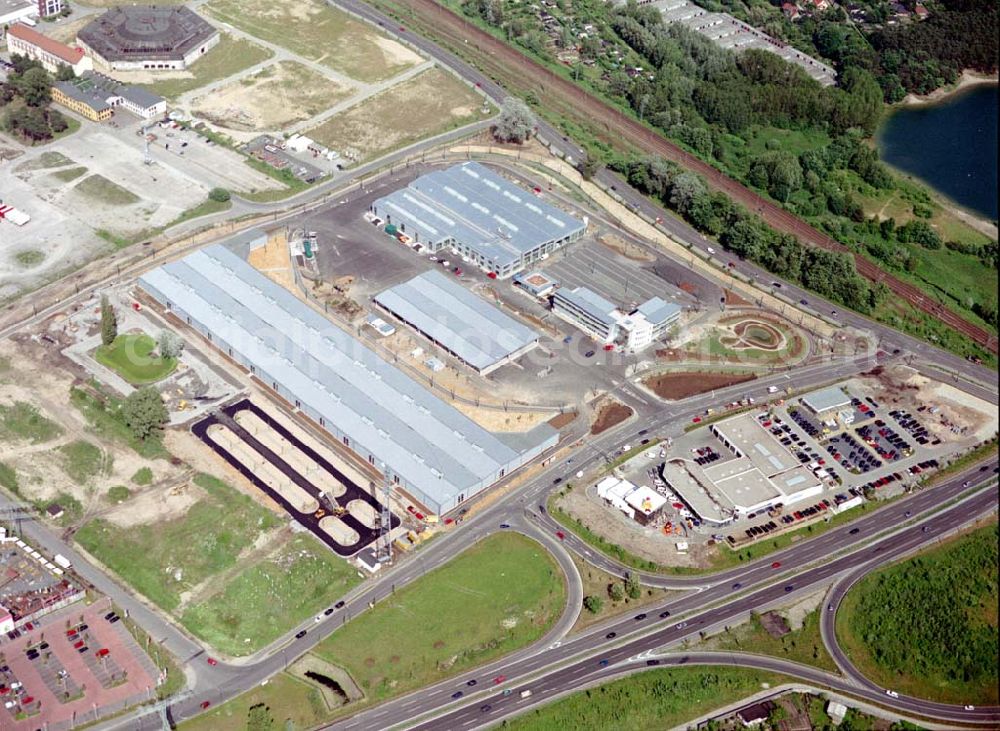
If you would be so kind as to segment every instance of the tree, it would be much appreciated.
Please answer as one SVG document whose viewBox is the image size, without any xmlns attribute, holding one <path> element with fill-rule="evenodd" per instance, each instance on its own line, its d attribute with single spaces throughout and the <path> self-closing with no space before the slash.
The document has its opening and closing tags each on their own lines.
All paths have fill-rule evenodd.
<svg viewBox="0 0 1000 731">
<path fill-rule="evenodd" d="M 697 174 L 688 171 L 677 174 L 670 192 L 669 201 L 671 206 L 683 215 L 687 213 L 698 198 L 707 193 L 706 185 Z"/>
<path fill-rule="evenodd" d="M 608 590 L 611 601 L 618 602 L 624 599 L 625 591 L 623 584 L 615 582 L 610 585 Z"/>
<path fill-rule="evenodd" d="M 906 243 L 915 243 L 928 249 L 938 249 L 942 247 L 942 241 L 939 235 L 926 221 L 914 219 L 896 229 L 896 234 L 899 241 Z"/>
<path fill-rule="evenodd" d="M 275 720 L 271 714 L 269 706 L 261 703 L 251 706 L 248 710 L 246 731 L 271 731 L 275 726 Z"/>
<path fill-rule="evenodd" d="M 536 125 L 536 120 L 534 114 L 524 101 L 515 97 L 506 97 L 501 105 L 500 113 L 494 126 L 494 135 L 499 141 L 506 142 L 522 143 L 530 137 Z"/>
<path fill-rule="evenodd" d="M 154 388 L 148 386 L 134 391 L 125 399 L 122 408 L 123 419 L 135 438 L 139 440 L 144 440 L 157 432 L 166 423 L 168 416 L 166 407 L 159 392 Z"/>
<path fill-rule="evenodd" d="M 52 77 L 44 68 L 36 67 L 29 69 L 22 74 L 17 84 L 20 95 L 28 106 L 35 107 L 46 106 L 51 100 Z"/>
<path fill-rule="evenodd" d="M 600 160 L 594 156 L 589 156 L 578 164 L 578 169 L 584 180 L 591 180 L 603 166 Z"/>
<path fill-rule="evenodd" d="M 158 337 L 158 345 L 161 358 L 175 358 L 179 356 L 183 349 L 185 344 L 182 338 L 172 331 L 166 330 L 162 330 Z"/>
<path fill-rule="evenodd" d="M 625 589 L 630 599 L 637 600 L 641 597 L 642 589 L 641 584 L 635 574 L 630 573 L 626 579 L 625 584 Z"/>
<path fill-rule="evenodd" d="M 109 347 L 114 341 L 118 334 L 118 326 L 116 314 L 106 295 L 102 295 L 100 307 L 100 325 L 102 344 Z"/>
<path fill-rule="evenodd" d="M 597 614 L 600 613 L 603 607 L 603 601 L 599 596 L 589 595 L 584 598 L 583 604 L 586 609 L 593 614 Z"/>
<path fill-rule="evenodd" d="M 212 188 L 208 196 L 210 200 L 221 203 L 224 203 L 230 201 L 231 197 L 230 191 L 224 188 L 216 187 Z"/>
<path fill-rule="evenodd" d="M 58 81 L 68 81 L 76 78 L 76 74 L 72 67 L 66 64 L 59 64 L 55 79 Z"/>
</svg>

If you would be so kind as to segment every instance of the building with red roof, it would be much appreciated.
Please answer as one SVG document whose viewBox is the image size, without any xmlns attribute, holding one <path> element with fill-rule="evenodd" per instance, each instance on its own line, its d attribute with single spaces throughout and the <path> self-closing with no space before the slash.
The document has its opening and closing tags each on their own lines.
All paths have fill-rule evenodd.
<svg viewBox="0 0 1000 731">
<path fill-rule="evenodd" d="M 24 24 L 18 23 L 8 28 L 7 39 L 8 49 L 11 54 L 19 54 L 40 62 L 44 68 L 53 73 L 57 72 L 60 66 L 65 65 L 73 69 L 78 75 L 93 68 L 92 62 L 82 49 L 69 46 L 46 36 Z"/>
</svg>

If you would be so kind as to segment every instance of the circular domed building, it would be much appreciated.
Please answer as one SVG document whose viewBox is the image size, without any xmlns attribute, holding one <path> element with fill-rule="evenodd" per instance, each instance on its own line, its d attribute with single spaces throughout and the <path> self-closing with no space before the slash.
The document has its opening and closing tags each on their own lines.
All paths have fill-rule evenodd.
<svg viewBox="0 0 1000 731">
<path fill-rule="evenodd" d="M 219 42 L 219 30 L 186 7 L 169 6 L 131 5 L 112 8 L 79 31 L 77 41 L 93 59 L 96 66 L 111 70 L 131 71 L 136 70 L 184 70 Z"/>
</svg>

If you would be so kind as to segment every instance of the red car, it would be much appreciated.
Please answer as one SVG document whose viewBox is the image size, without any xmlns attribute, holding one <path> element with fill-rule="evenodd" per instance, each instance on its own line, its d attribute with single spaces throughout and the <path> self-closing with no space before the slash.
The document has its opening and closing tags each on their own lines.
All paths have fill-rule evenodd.
<svg viewBox="0 0 1000 731">
<path fill-rule="evenodd" d="M 699 416 L 697 416 L 692 419 L 693 424 L 694 423 L 700 423 L 702 420 L 703 419 Z"/>
<path fill-rule="evenodd" d="M 556 535 L 560 540 L 564 540 L 565 539 L 565 535 L 562 531 L 558 531 L 557 530 Z"/>
<path fill-rule="evenodd" d="M 496 684 L 500 684 L 507 680 L 505 675 L 499 675 L 493 679 L 493 683 Z"/>
<path fill-rule="evenodd" d="M 96 654 L 97 657 L 104 657 L 108 655 L 110 651 L 106 648 L 101 648 Z"/>
<path fill-rule="evenodd" d="M 212 666 L 216 666 L 218 661 L 211 657 L 207 657 L 207 663 Z"/>
<path fill-rule="evenodd" d="M 74 649 L 78 649 L 84 646 L 85 643 L 82 639 L 78 641 L 73 644 Z"/>
<path fill-rule="evenodd" d="M 781 563 L 777 561 L 776 561 L 771 564 L 772 569 L 773 568 L 776 569 L 781 567 Z"/>
<path fill-rule="evenodd" d="M 208 708 L 211 704 L 210 701 L 206 700 L 207 701 L 203 701 L 200 705 L 200 708 L 203 710 Z"/>
</svg>

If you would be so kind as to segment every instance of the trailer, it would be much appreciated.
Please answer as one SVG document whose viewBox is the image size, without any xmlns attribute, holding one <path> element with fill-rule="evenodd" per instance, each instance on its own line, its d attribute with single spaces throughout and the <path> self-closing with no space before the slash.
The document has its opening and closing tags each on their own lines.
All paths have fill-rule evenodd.
<svg viewBox="0 0 1000 731">
<path fill-rule="evenodd" d="M 18 226 L 22 226 L 30 221 L 30 215 L 11 206 L 0 205 L 0 219 L 8 221 Z"/>
</svg>

